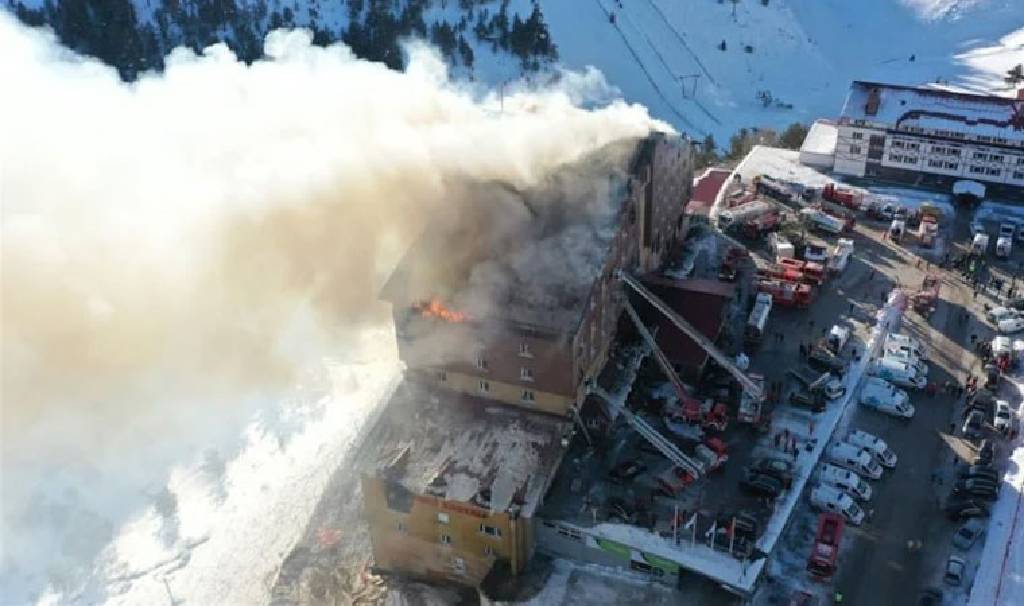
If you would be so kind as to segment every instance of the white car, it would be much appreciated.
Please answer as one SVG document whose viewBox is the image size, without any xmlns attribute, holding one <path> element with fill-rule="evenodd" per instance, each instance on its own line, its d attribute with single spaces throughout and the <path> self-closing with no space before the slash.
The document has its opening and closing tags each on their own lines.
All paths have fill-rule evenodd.
<svg viewBox="0 0 1024 606">
<path fill-rule="evenodd" d="M 996 325 L 999 331 L 1003 333 L 1015 333 L 1024 330 L 1024 317 L 1018 316 L 1004 319 L 997 322 Z"/>
<path fill-rule="evenodd" d="M 899 349 L 891 351 L 887 349 L 882 356 L 882 361 L 890 361 L 896 363 L 905 364 L 910 366 L 919 378 L 926 379 L 928 375 L 928 366 L 914 355 Z"/>
<path fill-rule="evenodd" d="M 1018 310 L 1002 306 L 999 306 L 988 309 L 986 312 L 986 317 L 995 324 L 1002 320 L 1021 316 L 1021 314 Z"/>
<path fill-rule="evenodd" d="M 828 252 L 826 247 L 817 245 L 810 244 L 806 246 L 804 253 L 804 260 L 813 262 L 824 263 L 828 260 Z"/>
<path fill-rule="evenodd" d="M 1004 400 L 996 400 L 996 409 L 994 415 L 993 425 L 996 430 L 1004 433 L 1008 432 L 1011 426 L 1012 412 L 1008 401 Z"/>
</svg>

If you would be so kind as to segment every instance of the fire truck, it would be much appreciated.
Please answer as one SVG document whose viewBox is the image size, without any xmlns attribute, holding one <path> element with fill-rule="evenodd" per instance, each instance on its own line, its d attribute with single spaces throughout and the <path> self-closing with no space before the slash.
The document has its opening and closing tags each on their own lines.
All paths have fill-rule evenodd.
<svg viewBox="0 0 1024 606">
<path fill-rule="evenodd" d="M 824 266 L 819 263 L 789 258 L 780 258 L 776 260 L 778 264 L 788 268 L 802 273 L 810 283 L 814 283 L 819 285 L 824 282 L 827 276 Z"/>
<path fill-rule="evenodd" d="M 825 581 L 831 578 L 836 570 L 841 537 L 845 523 L 840 515 L 832 513 L 822 513 L 819 517 L 818 527 L 812 551 L 807 563 L 807 569 L 813 579 Z"/>
<path fill-rule="evenodd" d="M 757 285 L 757 290 L 772 295 L 773 304 L 790 307 L 805 308 L 813 301 L 813 289 L 811 285 L 804 283 L 799 283 L 773 279 L 769 280 L 760 280 Z"/>
<path fill-rule="evenodd" d="M 772 279 L 795 282 L 816 283 L 812 279 L 801 271 L 784 264 L 774 264 L 764 266 L 758 270 L 758 278 L 767 280 Z"/>
<path fill-rule="evenodd" d="M 741 394 L 739 407 L 736 418 L 737 422 L 750 424 L 764 431 L 768 429 L 768 419 L 763 410 L 763 402 L 750 396 L 745 392 Z M 765 381 L 763 375 L 752 373 L 749 376 L 752 381 L 763 387 Z"/>
<path fill-rule="evenodd" d="M 822 198 L 828 201 L 833 202 L 854 210 L 863 210 L 863 198 L 861 193 L 847 188 L 837 187 L 833 182 L 825 185 L 822 191 Z"/>
</svg>

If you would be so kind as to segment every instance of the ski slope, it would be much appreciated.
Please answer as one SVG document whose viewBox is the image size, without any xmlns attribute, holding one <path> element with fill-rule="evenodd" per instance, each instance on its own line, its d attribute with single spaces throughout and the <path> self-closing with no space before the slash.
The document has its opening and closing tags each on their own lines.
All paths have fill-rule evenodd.
<svg viewBox="0 0 1024 606">
<path fill-rule="evenodd" d="M 695 137 L 711 133 L 721 144 L 740 127 L 782 127 L 797 120 L 805 122 L 837 114 L 853 79 L 888 81 L 907 84 L 935 83 L 938 78 L 948 86 L 974 90 L 1007 92 L 1001 78 L 1004 71 L 1024 59 L 1024 4 L 1013 0 L 905 0 L 860 0 L 770 1 L 767 7 L 758 1 L 744 1 L 734 5 L 730 2 L 677 2 L 670 0 L 581 0 L 577 2 L 546 0 L 541 3 L 564 65 L 577 69 L 594 64 L 628 100 L 649 106 L 653 114 Z M 766 106 L 758 97 L 759 91 L 770 91 L 773 101 Z M 717 48 L 725 40 L 726 51 Z"/>
</svg>

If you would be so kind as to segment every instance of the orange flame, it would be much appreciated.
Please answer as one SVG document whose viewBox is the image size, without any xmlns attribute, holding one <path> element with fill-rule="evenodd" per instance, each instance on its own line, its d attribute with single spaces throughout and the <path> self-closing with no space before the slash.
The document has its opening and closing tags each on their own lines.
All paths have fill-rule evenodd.
<svg viewBox="0 0 1024 606">
<path fill-rule="evenodd" d="M 429 300 L 418 303 L 415 307 L 424 317 L 430 317 L 440 319 L 448 322 L 455 323 L 465 322 L 467 318 L 466 314 L 448 308 L 436 297 Z"/>
</svg>

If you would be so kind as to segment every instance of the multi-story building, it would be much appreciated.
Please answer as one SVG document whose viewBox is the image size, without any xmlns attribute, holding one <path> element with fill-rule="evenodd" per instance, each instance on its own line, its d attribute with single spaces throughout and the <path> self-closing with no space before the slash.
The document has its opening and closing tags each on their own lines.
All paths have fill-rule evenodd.
<svg viewBox="0 0 1024 606">
<path fill-rule="evenodd" d="M 362 475 L 363 498 L 377 569 L 477 586 L 499 562 L 513 575 L 521 571 L 534 551 L 534 517 L 570 443 L 573 413 L 586 397 L 585 381 L 598 376 L 609 355 L 625 297 L 617 272 L 645 273 L 660 267 L 687 231 L 683 210 L 692 188 L 692 159 L 688 140 L 656 133 L 598 158 L 587 158 L 535 192 L 510 192 L 490 213 L 471 205 L 456 214 L 473 214 L 471 221 L 437 222 L 412 247 L 388 281 L 381 296 L 392 303 L 400 356 L 407 366 L 405 386 L 386 409 L 390 417 L 376 447 L 389 454 Z"/>
<path fill-rule="evenodd" d="M 532 413 L 491 405 L 472 397 L 439 394 L 410 383 L 396 393 L 388 408 L 390 433 L 386 449 L 391 454 L 361 477 L 364 507 L 377 569 L 428 579 L 478 586 L 498 562 L 512 575 L 520 573 L 534 552 L 534 512 L 547 490 L 564 453 L 571 422 L 539 413 Z"/>
<path fill-rule="evenodd" d="M 620 168 L 587 178 L 602 184 L 609 212 L 595 213 L 596 224 L 583 229 L 571 221 L 562 224 L 546 216 L 543 200 L 530 205 L 538 215 L 530 223 L 559 224 L 549 234 L 546 227 L 516 231 L 532 234 L 527 242 L 515 237 L 487 249 L 482 258 L 465 260 L 465 252 L 447 253 L 482 238 L 477 229 L 429 231 L 412 247 L 385 287 L 383 297 L 391 302 L 401 357 L 412 376 L 425 383 L 462 393 L 561 416 L 570 415 L 574 405 L 582 405 L 584 381 L 597 375 L 604 366 L 622 309 L 623 294 L 617 272 L 646 273 L 660 266 L 687 231 L 684 208 L 692 189 L 693 165 L 688 141 L 658 132 L 634 144 L 625 173 Z M 443 276 L 436 265 L 438 257 L 448 259 Z M 560 202 L 576 208 L 576 201 Z M 595 193 L 583 189 L 583 198 Z"/>
<path fill-rule="evenodd" d="M 859 177 L 866 177 L 949 190 L 955 182 L 962 180 L 976 181 L 986 186 L 989 194 L 999 197 L 1024 198 L 1024 90 L 1015 98 L 950 92 L 943 90 L 856 81 L 852 86 L 839 120 L 833 172 Z"/>
</svg>

